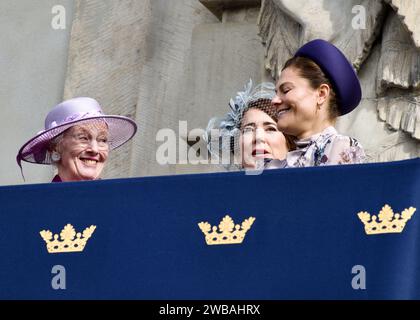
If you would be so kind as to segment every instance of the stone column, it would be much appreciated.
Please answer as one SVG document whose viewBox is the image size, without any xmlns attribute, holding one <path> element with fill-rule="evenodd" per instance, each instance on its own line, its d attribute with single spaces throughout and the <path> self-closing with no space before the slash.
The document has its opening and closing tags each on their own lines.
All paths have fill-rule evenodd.
<svg viewBox="0 0 420 320">
<path fill-rule="evenodd" d="M 218 20 L 203 5 L 196 0 L 173 1 L 161 0 L 150 1 L 151 11 L 150 23 L 147 33 L 147 40 L 143 49 L 145 53 L 144 63 L 138 74 L 139 75 L 136 121 L 139 126 L 139 131 L 133 142 L 130 176 L 168 175 L 176 173 L 176 163 L 169 165 L 160 165 L 156 159 L 156 152 L 162 143 L 156 141 L 157 133 L 162 129 L 172 130 L 177 136 L 179 120 L 190 120 L 185 115 L 187 104 L 192 102 L 188 99 L 192 89 L 189 76 L 192 53 L 193 32 L 194 28 L 202 24 L 213 23 Z M 173 146 L 177 149 L 178 141 L 178 135 L 175 139 L 177 145 Z M 185 140 L 180 142 L 185 144 Z"/>
<path fill-rule="evenodd" d="M 77 0 L 70 45 L 68 65 L 64 94 L 65 99 L 77 96 L 89 96 L 98 100 L 106 113 L 122 115 L 135 119 L 137 111 L 137 104 L 139 93 L 138 88 L 142 70 L 147 56 L 147 37 L 151 21 L 151 1 L 147 0 L 140 1 L 136 0 Z M 129 177 L 132 142 L 130 142 L 111 153 L 103 177 Z"/>
<path fill-rule="evenodd" d="M 257 21 L 260 7 L 260 1 L 251 0 L 245 1 L 223 0 L 200 0 L 218 19 L 212 23 L 198 25 L 194 29 L 192 35 L 191 57 L 188 67 L 188 81 L 186 95 L 188 99 L 185 104 L 180 110 L 180 119 L 188 120 L 189 129 L 198 128 L 205 129 L 210 118 L 216 116 L 220 117 L 229 111 L 228 101 L 237 94 L 251 78 L 256 83 L 263 81 L 272 80 L 269 74 L 264 67 L 264 48 L 258 35 Z M 225 171 L 220 165 L 201 164 L 203 165 L 179 164 L 176 169 L 176 173 Z M 191 133 L 189 137 L 182 136 L 182 140 L 188 140 L 193 150 L 198 150 L 202 159 L 208 158 L 207 150 L 203 139 Z"/>
</svg>

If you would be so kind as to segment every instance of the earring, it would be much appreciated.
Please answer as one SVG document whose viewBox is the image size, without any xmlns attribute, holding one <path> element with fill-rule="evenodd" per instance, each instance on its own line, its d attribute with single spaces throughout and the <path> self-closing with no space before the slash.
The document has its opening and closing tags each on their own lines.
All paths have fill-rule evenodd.
<svg viewBox="0 0 420 320">
<path fill-rule="evenodd" d="M 51 155 L 51 157 L 52 161 L 57 162 L 61 159 L 61 155 L 58 152 L 54 151 L 53 151 Z"/>
</svg>

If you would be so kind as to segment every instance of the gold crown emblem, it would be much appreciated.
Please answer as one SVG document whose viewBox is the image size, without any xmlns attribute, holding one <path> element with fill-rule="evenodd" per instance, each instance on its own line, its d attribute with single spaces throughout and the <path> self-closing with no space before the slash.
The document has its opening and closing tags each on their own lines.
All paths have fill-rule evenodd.
<svg viewBox="0 0 420 320">
<path fill-rule="evenodd" d="M 241 225 L 237 224 L 235 225 L 233 219 L 228 215 L 226 215 L 219 224 L 219 226 L 212 226 L 207 222 L 200 222 L 198 225 L 201 230 L 205 235 L 206 242 L 208 245 L 229 244 L 241 244 L 247 232 L 250 228 L 255 220 L 254 216 L 244 220 Z"/>
<path fill-rule="evenodd" d="M 401 233 L 403 230 L 407 221 L 410 219 L 416 210 L 416 208 L 411 207 L 405 210 L 400 214 L 394 213 L 392 209 L 389 205 L 385 205 L 377 216 L 373 215 L 372 216 L 367 212 L 359 212 L 358 215 L 359 219 L 364 223 L 365 227 L 365 231 L 367 235 L 377 234 L 392 233 Z"/>
<path fill-rule="evenodd" d="M 86 245 L 87 241 L 92 235 L 96 228 L 96 226 L 92 225 L 84 230 L 82 234 L 76 232 L 74 228 L 71 224 L 67 224 L 63 229 L 60 234 L 61 241 L 58 239 L 59 235 L 55 233 L 54 237 L 51 231 L 47 230 L 48 231 L 42 230 L 40 233 L 41 237 L 43 238 L 47 245 L 47 249 L 49 253 L 79 252 L 83 251 Z"/>
</svg>

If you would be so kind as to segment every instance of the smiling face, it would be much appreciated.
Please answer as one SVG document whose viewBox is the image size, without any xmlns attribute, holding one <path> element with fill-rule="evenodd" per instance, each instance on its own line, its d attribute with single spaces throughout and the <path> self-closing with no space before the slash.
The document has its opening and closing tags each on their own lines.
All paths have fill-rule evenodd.
<svg viewBox="0 0 420 320">
<path fill-rule="evenodd" d="M 55 150 L 60 154 L 61 158 L 57 164 L 58 170 L 58 174 L 63 181 L 95 180 L 99 177 L 103 169 L 109 153 L 108 136 L 108 132 L 107 125 L 102 121 L 91 121 L 84 124 L 76 125 L 64 132 L 61 140 Z"/>
<path fill-rule="evenodd" d="M 332 124 L 329 114 L 328 105 L 329 85 L 323 84 L 317 89 L 312 88 L 310 82 L 299 74 L 299 71 L 293 67 L 288 67 L 281 72 L 281 74 L 276 86 L 276 95 L 272 101 L 272 105 L 277 108 L 278 127 L 281 131 L 301 139 L 309 137 L 320 132 L 327 127 Z"/>
<path fill-rule="evenodd" d="M 241 133 L 239 141 L 241 147 L 242 165 L 245 168 L 256 168 L 257 161 L 265 158 L 270 159 L 284 159 L 288 150 L 286 140 L 283 134 L 278 130 L 276 121 L 274 121 L 266 112 L 253 108 L 247 111 L 244 115 L 241 124 Z"/>
</svg>

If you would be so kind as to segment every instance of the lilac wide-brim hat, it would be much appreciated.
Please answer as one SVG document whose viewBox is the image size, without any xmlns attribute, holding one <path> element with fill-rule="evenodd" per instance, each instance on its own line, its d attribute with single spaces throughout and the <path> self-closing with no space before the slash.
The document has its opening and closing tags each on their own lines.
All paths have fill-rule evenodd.
<svg viewBox="0 0 420 320">
<path fill-rule="evenodd" d="M 127 117 L 115 115 L 105 115 L 102 110 L 98 102 L 94 99 L 86 97 L 79 97 L 67 100 L 55 106 L 48 114 L 45 120 L 45 129 L 41 131 L 22 146 L 18 153 L 17 158 L 18 165 L 21 167 L 21 161 L 42 164 L 51 164 L 52 162 L 48 148 L 52 139 L 53 139 L 74 125 L 101 119 L 108 125 L 108 141 L 110 150 L 114 149 L 122 145 L 133 137 L 137 130 L 137 126 L 134 121 Z"/>
<path fill-rule="evenodd" d="M 347 114 L 356 108 L 360 102 L 362 94 L 360 83 L 356 73 L 351 64 L 340 50 L 332 44 L 322 39 L 317 39 L 308 42 L 304 45 L 296 52 L 295 57 L 305 57 L 310 59 L 316 63 L 330 80 L 338 99 L 338 107 L 341 115 Z"/>
</svg>

